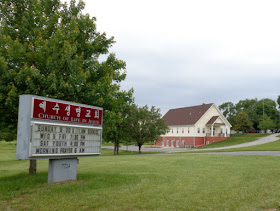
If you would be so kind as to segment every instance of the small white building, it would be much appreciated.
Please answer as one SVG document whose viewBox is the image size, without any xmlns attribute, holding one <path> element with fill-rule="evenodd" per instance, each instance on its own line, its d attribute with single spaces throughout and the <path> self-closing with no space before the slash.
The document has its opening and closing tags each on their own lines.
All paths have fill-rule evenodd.
<svg viewBox="0 0 280 211">
<path fill-rule="evenodd" d="M 203 105 L 181 108 L 174 109 L 170 109 L 163 117 L 165 121 L 169 128 L 166 132 L 166 134 L 162 135 L 158 141 L 157 139 L 156 145 L 166 147 L 198 147 L 206 145 L 214 142 L 221 141 L 227 139 L 230 135 L 230 131 L 231 125 L 216 106 L 213 104 L 203 104 Z"/>
</svg>

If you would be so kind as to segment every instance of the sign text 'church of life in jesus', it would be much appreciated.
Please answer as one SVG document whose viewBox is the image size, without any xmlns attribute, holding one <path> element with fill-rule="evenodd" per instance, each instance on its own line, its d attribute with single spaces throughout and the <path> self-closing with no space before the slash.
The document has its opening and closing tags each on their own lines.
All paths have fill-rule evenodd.
<svg viewBox="0 0 280 211">
<path fill-rule="evenodd" d="M 103 109 L 98 107 L 64 101 L 48 98 L 31 95 L 21 95 L 20 100 L 18 124 L 17 147 L 17 159 L 24 159 L 49 158 L 56 158 L 100 155 L 101 152 Z"/>
</svg>

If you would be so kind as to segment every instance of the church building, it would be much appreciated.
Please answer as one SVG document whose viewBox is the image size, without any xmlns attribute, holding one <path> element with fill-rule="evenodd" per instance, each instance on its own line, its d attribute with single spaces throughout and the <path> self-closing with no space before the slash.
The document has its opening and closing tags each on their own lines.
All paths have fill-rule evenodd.
<svg viewBox="0 0 280 211">
<path fill-rule="evenodd" d="M 209 144 L 227 139 L 230 135 L 230 131 L 231 125 L 215 105 L 216 104 L 206 104 L 195 106 L 174 109 L 170 109 L 163 117 L 165 121 L 169 128 L 166 132 L 166 134 L 162 135 L 156 142 L 156 146 L 169 147 L 200 147 Z"/>
</svg>

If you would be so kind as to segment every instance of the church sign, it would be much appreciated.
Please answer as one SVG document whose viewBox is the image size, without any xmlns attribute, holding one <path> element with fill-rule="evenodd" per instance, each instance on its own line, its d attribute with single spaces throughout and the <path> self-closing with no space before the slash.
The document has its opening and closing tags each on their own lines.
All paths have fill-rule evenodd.
<svg viewBox="0 0 280 211">
<path fill-rule="evenodd" d="M 68 103 L 62 102 L 58 102 L 56 101 L 43 99 L 34 97 L 32 103 L 33 109 L 32 114 L 32 118 L 35 119 L 45 120 L 58 121 L 69 122 L 75 124 L 86 124 L 100 126 L 102 125 L 102 110 L 94 107 L 88 106 L 84 106 L 67 102 Z"/>
<path fill-rule="evenodd" d="M 17 159 L 25 159 L 40 158 L 81 156 L 100 155 L 102 135 L 102 123 L 103 109 L 98 107 L 52 99 L 30 95 L 21 95 L 20 100 L 18 128 L 17 155 Z"/>
<path fill-rule="evenodd" d="M 17 159 L 37 159 L 44 158 L 49 159 L 49 170 L 48 179 L 49 183 L 67 180 L 75 180 L 77 176 L 77 167 L 78 161 L 77 157 L 84 156 L 99 156 L 101 153 L 103 114 L 103 109 L 99 107 L 48 98 L 32 95 L 21 95 L 19 102 L 17 141 L 17 150 L 16 155 Z"/>
</svg>

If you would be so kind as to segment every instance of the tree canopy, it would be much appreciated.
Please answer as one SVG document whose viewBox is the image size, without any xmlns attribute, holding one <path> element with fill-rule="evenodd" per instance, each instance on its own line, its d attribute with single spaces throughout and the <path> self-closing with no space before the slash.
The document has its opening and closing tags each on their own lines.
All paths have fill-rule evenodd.
<svg viewBox="0 0 280 211">
<path fill-rule="evenodd" d="M 252 129 L 252 124 L 251 122 L 248 114 L 244 112 L 240 112 L 236 117 L 234 129 L 237 131 L 242 131 L 244 132 Z"/>
<path fill-rule="evenodd" d="M 111 110 L 107 110 L 104 117 L 107 121 L 103 128 L 104 133 L 103 139 L 107 142 L 113 142 L 114 144 L 114 153 L 116 156 L 119 152 L 119 149 L 120 143 L 126 142 L 130 142 L 129 136 L 127 133 L 127 128 L 130 127 L 130 123 L 128 117 L 129 113 L 131 112 L 132 104 L 132 98 L 127 96 L 123 93 L 119 93 L 118 97 L 114 100 L 114 109 Z"/>
<path fill-rule="evenodd" d="M 270 130 L 274 130 L 276 126 L 276 124 L 272 121 L 274 120 L 270 119 L 267 115 L 264 115 L 262 119 L 260 120 L 259 127 L 260 129 L 265 131 Z"/>
<path fill-rule="evenodd" d="M 219 107 L 219 108 L 223 113 L 223 114 L 231 124 L 232 125 L 234 125 L 235 116 L 236 114 L 236 110 L 235 105 L 231 102 L 226 102 L 222 104 Z"/>
<path fill-rule="evenodd" d="M 256 109 L 256 113 L 261 117 L 262 116 L 267 116 L 275 122 L 278 120 L 279 120 L 279 113 L 277 109 L 277 105 L 275 101 L 271 100 L 272 99 L 264 98 L 266 99 L 259 100 L 257 103 Z M 263 118 L 259 118 L 261 119 Z"/>
<path fill-rule="evenodd" d="M 249 119 L 252 124 L 252 129 L 262 129 L 258 126 L 260 125 L 260 121 L 262 120 L 264 115 L 268 116 L 274 123 L 275 124 L 279 124 L 280 122 L 280 113 L 278 109 L 277 111 L 277 105 L 275 101 L 267 98 L 259 100 L 257 99 L 251 99 L 241 100 L 237 103 L 235 104 L 231 102 L 226 102 L 220 105 L 219 107 L 223 113 L 223 114 L 235 128 L 237 116 L 240 112 L 244 112 L 249 115 Z M 280 100 L 279 102 L 280 97 L 278 97 L 278 108 Z"/>
<path fill-rule="evenodd" d="M 126 79 L 126 65 L 124 61 L 117 59 L 115 54 L 109 52 L 109 48 L 114 44 L 114 37 L 107 38 L 105 33 L 101 33 L 97 31 L 96 22 L 95 18 L 81 12 L 83 11 L 85 4 L 81 1 L 77 3 L 73 0 L 69 5 L 63 4 L 58 0 L 2 0 L 0 4 L 0 113 L 0 129 L 9 128 L 6 133 L 2 133 L 0 138 L 11 139 L 7 134 L 15 134 L 16 129 L 19 95 L 24 94 L 32 94 L 104 107 L 105 118 L 111 118 L 111 115 L 106 115 L 107 111 L 119 112 L 115 105 L 115 101 L 121 99 L 123 104 L 129 103 L 133 101 L 132 94 L 134 90 L 124 91 L 120 90 L 120 82 Z M 99 55 L 106 55 L 106 59 L 100 62 Z M 109 122 L 104 120 L 104 123 Z"/>
<path fill-rule="evenodd" d="M 165 122 L 161 117 L 160 110 L 155 108 L 153 105 L 150 109 L 147 105 L 146 105 L 142 107 L 139 107 L 135 105 L 131 107 L 131 109 L 130 113 L 128 117 L 128 121 L 131 127 L 127 127 L 128 132 L 127 130 L 128 137 L 137 144 L 139 148 L 139 152 L 141 152 L 141 148 L 144 143 L 150 142 L 154 142 L 160 135 L 165 134 L 166 131 L 168 127 L 167 126 Z"/>
</svg>

